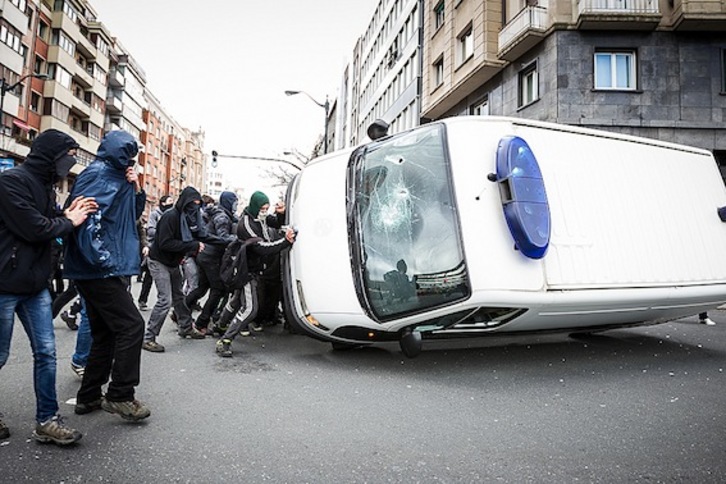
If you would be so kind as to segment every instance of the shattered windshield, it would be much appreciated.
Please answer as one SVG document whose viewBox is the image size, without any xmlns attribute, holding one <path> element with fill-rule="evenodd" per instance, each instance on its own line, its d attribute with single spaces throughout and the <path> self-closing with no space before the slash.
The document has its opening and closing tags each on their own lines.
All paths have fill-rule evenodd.
<svg viewBox="0 0 726 484">
<path fill-rule="evenodd" d="M 358 271 L 361 300 L 377 319 L 383 320 L 447 304 L 468 297 L 470 293 L 459 235 L 457 215 L 448 163 L 444 147 L 443 126 L 430 126 L 373 145 L 353 163 L 351 201 L 354 205 L 349 212 L 352 218 L 353 261 Z"/>
</svg>

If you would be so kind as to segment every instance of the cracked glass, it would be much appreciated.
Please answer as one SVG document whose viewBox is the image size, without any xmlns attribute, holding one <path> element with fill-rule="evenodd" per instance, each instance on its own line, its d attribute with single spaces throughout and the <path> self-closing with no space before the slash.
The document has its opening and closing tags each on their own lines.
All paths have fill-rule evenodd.
<svg viewBox="0 0 726 484">
<path fill-rule="evenodd" d="M 362 301 L 378 320 L 385 320 L 449 304 L 468 297 L 470 292 L 458 226 L 458 219 L 449 167 L 446 155 L 443 126 L 431 126 L 418 129 L 371 145 L 354 160 L 353 167 L 353 192 L 351 198 L 355 207 L 351 210 L 354 246 L 353 259 L 359 274 L 359 286 L 362 290 Z"/>
</svg>

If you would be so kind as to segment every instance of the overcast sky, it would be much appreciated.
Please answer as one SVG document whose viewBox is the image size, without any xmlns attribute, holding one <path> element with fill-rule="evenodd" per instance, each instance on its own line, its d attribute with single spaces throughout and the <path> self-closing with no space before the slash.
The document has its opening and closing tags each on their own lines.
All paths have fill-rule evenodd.
<svg viewBox="0 0 726 484">
<path fill-rule="evenodd" d="M 355 42 L 367 26 L 379 0 L 123 0 L 91 0 L 99 19 L 128 50 L 146 72 L 147 86 L 161 102 L 167 112 L 183 125 L 192 129 L 203 128 L 206 132 L 206 153 L 213 149 L 226 154 L 278 157 L 292 148 L 308 154 L 323 129 L 324 111 L 303 95 L 287 97 L 284 90 L 304 90 L 322 104 L 327 94 L 331 100 L 337 95 L 345 65 L 350 60 Z M 224 164 L 238 164 L 247 162 L 228 161 Z"/>
</svg>

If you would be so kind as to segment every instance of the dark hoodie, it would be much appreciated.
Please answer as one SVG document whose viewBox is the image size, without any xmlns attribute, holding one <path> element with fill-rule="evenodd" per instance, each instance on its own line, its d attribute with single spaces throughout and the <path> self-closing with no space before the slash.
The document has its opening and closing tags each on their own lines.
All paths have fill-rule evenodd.
<svg viewBox="0 0 726 484">
<path fill-rule="evenodd" d="M 64 263 L 64 277 L 74 280 L 84 280 L 128 276 L 138 274 L 140 270 L 140 243 L 136 225 L 145 205 L 145 193 L 142 191 L 135 195 L 135 185 L 126 181 L 126 170 L 134 156 L 139 152 L 135 137 L 126 131 L 116 130 L 105 135 L 100 144 L 95 160 L 76 179 L 71 194 L 71 199 L 79 196 L 94 197 L 99 209 L 87 219 L 85 223 L 79 226 L 67 242 Z"/>
<path fill-rule="evenodd" d="M 51 241 L 58 237 L 63 237 L 72 232 L 73 228 L 71 221 L 56 211 L 53 183 L 57 175 L 55 162 L 64 157 L 70 149 L 79 147 L 73 138 L 59 131 L 51 129 L 40 134 L 33 142 L 30 153 L 23 164 L 0 174 L 0 294 L 34 294 L 47 287 L 51 268 Z"/>
<path fill-rule="evenodd" d="M 238 198 L 233 192 L 225 191 L 220 195 L 220 199 L 219 205 L 213 207 L 209 212 L 209 219 L 207 223 L 207 229 L 209 233 L 218 237 L 222 240 L 225 246 L 233 241 L 237 238 L 234 227 L 238 220 L 235 214 L 237 205 Z M 225 247 L 218 245 L 212 245 L 206 247 L 199 260 L 203 258 L 210 259 L 221 259 L 224 253 Z"/>
<path fill-rule="evenodd" d="M 155 237 L 150 249 L 149 258 L 170 267 L 175 267 L 179 265 L 184 257 L 194 255 L 199 252 L 200 242 L 219 244 L 220 240 L 213 236 L 209 236 L 204 225 L 201 213 L 201 195 L 194 187 L 186 187 L 180 195 L 174 207 L 164 212 L 158 222 Z M 198 205 L 195 201 L 199 201 Z"/>
</svg>

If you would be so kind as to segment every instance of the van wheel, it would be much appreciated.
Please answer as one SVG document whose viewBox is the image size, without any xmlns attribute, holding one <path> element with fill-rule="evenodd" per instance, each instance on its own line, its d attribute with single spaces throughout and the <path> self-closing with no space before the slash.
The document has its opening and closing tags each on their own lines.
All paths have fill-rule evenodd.
<svg viewBox="0 0 726 484">
<path fill-rule="evenodd" d="M 408 329 L 402 335 L 400 341 L 400 346 L 404 355 L 409 358 L 414 358 L 420 354 L 422 349 L 422 337 L 420 332 L 415 332 Z"/>
</svg>

